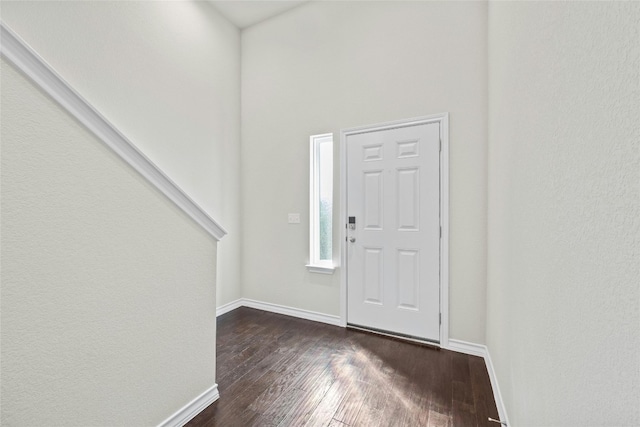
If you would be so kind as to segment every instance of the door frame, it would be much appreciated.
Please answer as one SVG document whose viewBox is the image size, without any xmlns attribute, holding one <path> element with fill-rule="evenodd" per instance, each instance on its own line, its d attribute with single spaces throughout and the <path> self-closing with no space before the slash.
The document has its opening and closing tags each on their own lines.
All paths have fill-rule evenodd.
<svg viewBox="0 0 640 427">
<path fill-rule="evenodd" d="M 347 218 L 347 137 L 354 134 L 379 131 L 408 126 L 435 123 L 439 123 L 441 144 L 440 157 L 440 223 L 442 230 L 440 242 L 440 312 L 441 316 L 440 331 L 440 347 L 444 348 L 448 347 L 449 335 L 449 116 L 447 112 L 438 114 L 350 128 L 341 130 L 340 147 L 340 218 L 338 222 L 340 230 L 341 271 L 340 276 L 340 325 L 346 328 L 347 324 L 347 230 L 346 226 Z"/>
</svg>

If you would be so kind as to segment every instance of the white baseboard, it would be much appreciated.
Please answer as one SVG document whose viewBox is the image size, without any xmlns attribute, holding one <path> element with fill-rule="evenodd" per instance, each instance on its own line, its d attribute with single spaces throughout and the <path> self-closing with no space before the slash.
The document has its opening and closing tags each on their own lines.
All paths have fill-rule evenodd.
<svg viewBox="0 0 640 427">
<path fill-rule="evenodd" d="M 453 351 L 470 355 L 477 356 L 484 358 L 488 351 L 486 346 L 478 344 L 466 342 L 461 340 L 449 339 L 449 344 L 446 348 Z"/>
<path fill-rule="evenodd" d="M 500 420 L 510 425 L 504 404 L 493 365 L 488 348 L 484 345 L 462 341 L 461 340 L 449 339 L 449 344 L 446 348 L 449 350 L 480 357 L 484 359 L 491 384 Z"/>
<path fill-rule="evenodd" d="M 206 390 L 182 408 L 176 412 L 160 424 L 158 427 L 182 427 L 188 422 L 201 412 L 208 406 L 219 398 L 218 386 L 215 383 L 213 386 Z"/>
<path fill-rule="evenodd" d="M 507 426 L 511 425 L 509 421 L 507 413 L 502 397 L 498 383 L 496 374 L 493 365 L 490 354 L 487 347 L 485 362 L 491 383 L 498 411 L 500 418 L 503 422 L 506 422 Z"/>
<path fill-rule="evenodd" d="M 242 306 L 242 299 L 237 299 L 221 306 L 216 308 L 216 317 L 220 316 L 226 313 L 236 309 Z"/>
<path fill-rule="evenodd" d="M 334 316 L 307 310 L 301 309 L 270 303 L 247 299 L 243 299 L 243 306 L 271 312 L 309 320 L 328 324 L 336 326 L 340 326 L 340 320 L 339 316 Z"/>
<path fill-rule="evenodd" d="M 281 314 L 304 319 L 319 322 L 336 326 L 341 326 L 339 316 L 329 315 L 312 311 L 296 308 L 270 303 L 250 299 L 242 298 L 217 308 L 217 316 L 219 316 L 241 306 L 257 309 L 274 313 Z"/>
</svg>

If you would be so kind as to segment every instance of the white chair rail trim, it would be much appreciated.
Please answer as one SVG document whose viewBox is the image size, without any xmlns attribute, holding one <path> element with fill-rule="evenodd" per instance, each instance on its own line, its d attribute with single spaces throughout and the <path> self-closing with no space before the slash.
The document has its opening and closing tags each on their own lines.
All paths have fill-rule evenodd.
<svg viewBox="0 0 640 427">
<path fill-rule="evenodd" d="M 227 234 L 226 230 L 212 218 L 194 201 L 187 195 L 130 141 L 79 94 L 59 75 L 25 42 L 4 23 L 0 21 L 0 54 L 50 96 L 105 144 L 187 214 L 215 239 L 219 240 Z"/>
</svg>

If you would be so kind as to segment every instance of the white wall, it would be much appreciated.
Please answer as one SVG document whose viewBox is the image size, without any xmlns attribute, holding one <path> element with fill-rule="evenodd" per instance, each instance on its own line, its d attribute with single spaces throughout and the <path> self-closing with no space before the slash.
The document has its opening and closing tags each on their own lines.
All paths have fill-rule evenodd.
<svg viewBox="0 0 640 427">
<path fill-rule="evenodd" d="M 491 3 L 489 8 L 490 108 L 489 145 L 489 227 L 487 341 L 513 426 L 636 426 L 640 424 L 640 81 L 640 2 Z"/>
<path fill-rule="evenodd" d="M 2 251 L 1 320 L 2 324 L 1 423 L 6 426 L 85 425 L 156 425 L 215 383 L 215 270 L 216 242 L 178 208 L 3 60 L 1 69 L 2 101 L 1 151 L 2 163 L 1 235 Z"/>
<path fill-rule="evenodd" d="M 308 137 L 313 134 L 333 132 L 338 159 L 339 131 L 344 128 L 443 112 L 450 112 L 451 172 L 451 337 L 483 344 L 485 335 L 486 221 L 487 46 L 486 3 L 389 2 L 319 2 L 305 5 L 242 31 L 242 155 L 243 175 L 242 192 L 244 236 L 243 241 L 243 292 L 245 297 L 336 315 L 339 311 L 339 273 L 329 276 L 308 273 L 305 268 L 308 258 Z M 302 224 L 287 225 L 288 212 L 301 212 Z M 340 246 L 337 238 L 342 220 L 334 216 L 334 247 Z M 333 205 L 338 206 L 338 191 Z"/>
<path fill-rule="evenodd" d="M 228 22 L 208 3 L 186 1 L 164 2 L 99 2 L 27 1 L 29 2 L 2 2 L 2 19 L 28 43 L 69 83 L 230 233 L 219 244 L 218 298 L 220 305 L 240 297 L 239 148 L 239 102 L 240 38 L 238 29 Z"/>
</svg>

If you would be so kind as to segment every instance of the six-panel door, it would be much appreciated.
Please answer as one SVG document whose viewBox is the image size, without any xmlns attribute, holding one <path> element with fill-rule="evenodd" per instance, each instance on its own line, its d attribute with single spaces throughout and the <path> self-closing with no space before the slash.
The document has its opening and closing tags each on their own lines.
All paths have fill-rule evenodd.
<svg viewBox="0 0 640 427">
<path fill-rule="evenodd" d="M 439 284 L 440 213 L 439 176 L 439 123 L 429 123 L 347 135 L 347 150 L 347 216 L 356 218 L 355 230 L 347 230 L 351 241 L 347 242 L 347 320 L 348 324 L 439 342 L 440 289 Z"/>
</svg>

